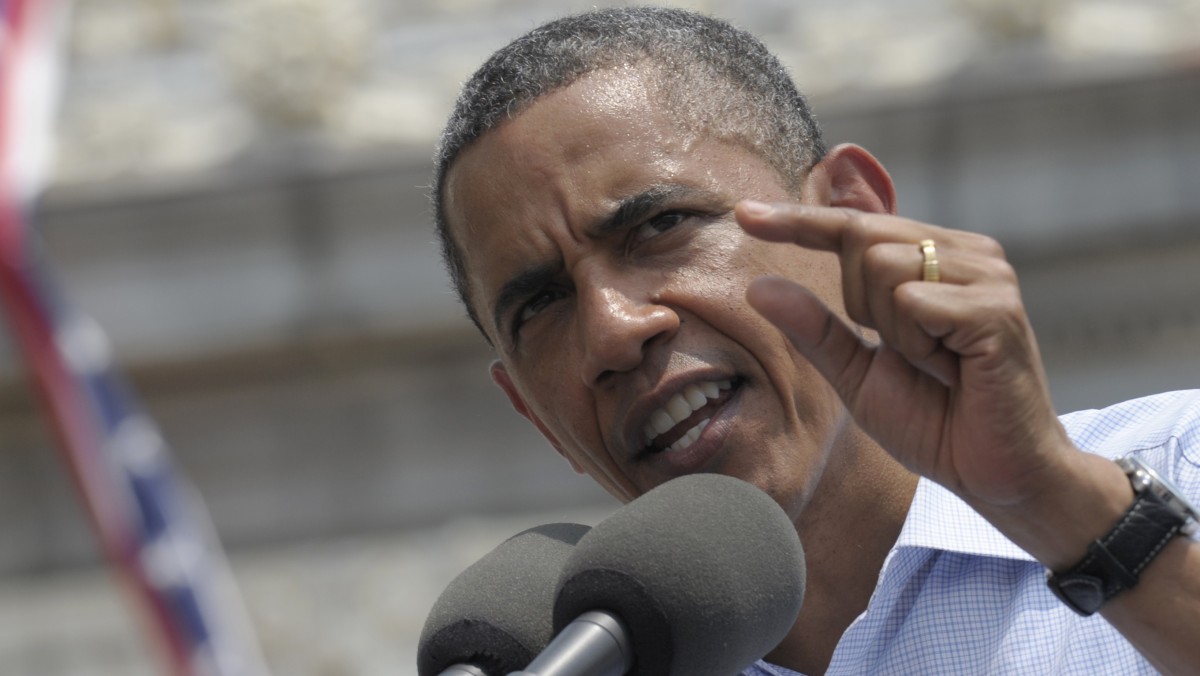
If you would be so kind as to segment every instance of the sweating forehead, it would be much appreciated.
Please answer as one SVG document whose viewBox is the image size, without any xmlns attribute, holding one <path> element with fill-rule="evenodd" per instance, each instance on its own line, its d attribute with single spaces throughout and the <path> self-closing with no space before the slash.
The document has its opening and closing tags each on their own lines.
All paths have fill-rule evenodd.
<svg viewBox="0 0 1200 676">
<path fill-rule="evenodd" d="M 576 82 L 545 97 L 557 96 L 562 102 L 576 107 L 581 115 L 592 115 L 599 116 L 632 112 L 646 113 L 653 102 L 661 100 L 663 96 L 660 76 L 657 69 L 651 69 L 644 66 L 629 65 L 592 72 L 580 78 Z"/>
<path fill-rule="evenodd" d="M 467 187 L 460 166 L 471 163 L 497 168 L 518 163 L 524 166 L 538 166 L 539 162 L 573 160 L 594 149 L 598 140 L 620 133 L 625 141 L 639 138 L 655 141 L 663 146 L 685 144 L 693 141 L 698 134 L 689 123 L 663 106 L 666 98 L 656 74 L 636 67 L 622 67 L 589 73 L 571 84 L 542 96 L 519 112 L 487 132 L 460 153 L 447 175 L 446 196 L 450 202 Z M 550 148 L 522 143 L 520 137 L 532 127 L 555 132 L 556 145 Z M 558 166 L 545 166 L 550 171 Z"/>
<path fill-rule="evenodd" d="M 467 296 L 477 314 L 485 309 L 479 295 L 477 274 L 483 262 L 519 268 L 521 261 L 496 259 L 521 255 L 520 247 L 493 247 L 480 244 L 490 240 L 494 209 L 510 213 L 526 209 L 525 219 L 537 219 L 546 216 L 532 200 L 523 199 L 525 189 L 543 188 L 562 178 L 560 169 L 595 153 L 604 145 L 627 143 L 659 151 L 631 156 L 609 155 L 606 161 L 626 163 L 627 171 L 612 171 L 609 176 L 633 175 L 644 163 L 668 163 L 701 137 L 700 131 L 681 116 L 671 114 L 657 69 L 629 66 L 590 73 L 568 86 L 544 95 L 513 117 L 490 130 L 461 152 L 446 175 L 444 190 L 446 219 L 451 233 L 464 257 L 468 287 Z M 555 144 L 528 143 L 530 129 L 554 133 Z M 562 205 L 579 195 L 562 195 Z M 659 165 L 659 173 L 669 169 Z"/>
</svg>

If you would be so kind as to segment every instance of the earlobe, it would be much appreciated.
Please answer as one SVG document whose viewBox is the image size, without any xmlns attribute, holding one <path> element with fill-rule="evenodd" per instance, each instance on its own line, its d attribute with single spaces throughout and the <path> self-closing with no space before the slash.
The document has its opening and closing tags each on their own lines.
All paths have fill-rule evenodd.
<svg viewBox="0 0 1200 676">
<path fill-rule="evenodd" d="M 802 194 L 823 205 L 846 207 L 866 212 L 896 214 L 896 197 L 894 185 L 889 175 L 880 162 L 866 150 L 854 144 L 841 144 L 829 150 L 808 174 Z"/>
<path fill-rule="evenodd" d="M 530 408 L 516 387 L 506 369 L 501 361 L 497 360 L 490 365 L 490 373 L 493 380 L 505 394 L 516 412 L 530 421 L 557 452 L 568 461 L 574 471 L 578 474 L 585 474 L 584 470 L 575 460 L 565 453 L 564 448 L 536 414 Z"/>
</svg>

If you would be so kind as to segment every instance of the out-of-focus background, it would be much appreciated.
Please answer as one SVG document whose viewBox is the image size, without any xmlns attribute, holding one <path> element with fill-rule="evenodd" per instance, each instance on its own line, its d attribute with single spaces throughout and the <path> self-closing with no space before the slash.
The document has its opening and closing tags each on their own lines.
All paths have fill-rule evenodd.
<svg viewBox="0 0 1200 676">
<path fill-rule="evenodd" d="M 110 333 L 119 359 L 210 508 L 271 667 L 278 675 L 414 674 L 416 636 L 433 600 L 453 575 L 520 527 L 553 520 L 598 521 L 615 504 L 568 468 L 507 405 L 485 375 L 490 353 L 461 313 L 440 269 L 425 198 L 433 143 L 459 85 L 490 52 L 541 21 L 598 4 L 573 0 L 76 0 L 55 177 L 40 214 L 40 228 L 67 292 Z M 713 0 L 675 3 L 721 15 L 762 36 L 808 92 L 831 142 L 856 141 L 874 152 L 893 173 L 905 215 L 992 234 L 1003 243 L 1019 272 L 1060 410 L 1100 406 L 1155 391 L 1200 386 L 1200 0 Z M 140 621 L 98 559 L 96 545 L 6 337 L 0 336 L 0 675 L 29 676 L 154 674 L 160 664 L 139 633 Z"/>
</svg>

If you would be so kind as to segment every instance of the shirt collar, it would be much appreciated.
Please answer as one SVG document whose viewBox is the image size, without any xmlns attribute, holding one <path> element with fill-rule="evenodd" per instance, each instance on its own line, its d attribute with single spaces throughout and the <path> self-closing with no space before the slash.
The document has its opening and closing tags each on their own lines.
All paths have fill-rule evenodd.
<svg viewBox="0 0 1200 676">
<path fill-rule="evenodd" d="M 1030 561 L 1035 559 L 999 532 L 981 516 L 950 491 L 936 483 L 922 477 L 919 482 L 904 524 L 894 549 L 909 547 L 942 550 L 983 556 Z"/>
</svg>

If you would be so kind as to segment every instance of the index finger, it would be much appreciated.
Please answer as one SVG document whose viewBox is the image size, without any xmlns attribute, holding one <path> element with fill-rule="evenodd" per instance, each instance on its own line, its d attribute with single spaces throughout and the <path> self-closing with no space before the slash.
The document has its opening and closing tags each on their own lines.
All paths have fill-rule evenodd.
<svg viewBox="0 0 1200 676">
<path fill-rule="evenodd" d="M 844 207 L 828 207 L 790 203 L 777 203 L 769 204 L 746 199 L 735 206 L 735 215 L 745 231 L 754 236 L 768 241 L 793 243 L 806 248 L 843 254 L 849 242 L 902 241 L 916 242 L 925 237 L 924 231 L 914 221 L 888 214 L 871 214 Z"/>
</svg>

